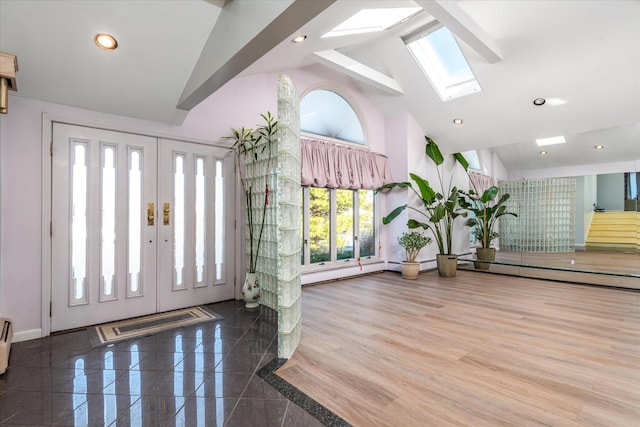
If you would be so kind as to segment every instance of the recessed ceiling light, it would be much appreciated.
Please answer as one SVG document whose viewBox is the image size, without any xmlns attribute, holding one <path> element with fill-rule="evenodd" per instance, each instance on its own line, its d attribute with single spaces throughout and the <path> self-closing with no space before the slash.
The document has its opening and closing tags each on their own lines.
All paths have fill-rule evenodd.
<svg viewBox="0 0 640 427">
<path fill-rule="evenodd" d="M 539 155 L 547 155 L 548 153 L 548 152 L 543 150 L 543 151 L 538 152 L 541 154 Z"/>
<path fill-rule="evenodd" d="M 300 43 L 307 39 L 307 36 L 305 35 L 300 35 L 296 37 L 291 41 L 295 43 Z"/>
<path fill-rule="evenodd" d="M 537 98 L 533 100 L 533 104 L 537 106 L 540 106 L 545 104 L 546 102 L 545 98 Z"/>
<path fill-rule="evenodd" d="M 605 146 L 599 144 L 594 147 L 597 151 L 598 150 L 605 148 L 603 147 Z"/>
<path fill-rule="evenodd" d="M 453 121 L 453 122 L 455 125 L 459 125 L 463 124 L 463 120 L 459 118 L 455 118 Z"/>
<path fill-rule="evenodd" d="M 117 40 L 111 34 L 103 33 L 95 35 L 94 39 L 95 43 L 102 49 L 107 50 L 115 50 L 118 46 Z"/>
<path fill-rule="evenodd" d="M 561 136 L 557 136 L 546 138 L 536 139 L 536 142 L 538 146 L 543 146 L 559 144 L 566 143 L 564 136 L 560 135 Z"/>
</svg>

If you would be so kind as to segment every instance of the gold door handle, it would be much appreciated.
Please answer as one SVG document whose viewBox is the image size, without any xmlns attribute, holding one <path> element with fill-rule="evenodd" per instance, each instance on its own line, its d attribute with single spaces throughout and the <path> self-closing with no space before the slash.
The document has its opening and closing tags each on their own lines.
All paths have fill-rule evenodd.
<svg viewBox="0 0 640 427">
<path fill-rule="evenodd" d="M 147 225 L 149 226 L 153 226 L 155 217 L 154 210 L 154 203 L 147 203 Z"/>
<path fill-rule="evenodd" d="M 165 226 L 170 225 L 170 204 L 168 203 L 164 203 L 163 206 L 163 223 Z"/>
</svg>

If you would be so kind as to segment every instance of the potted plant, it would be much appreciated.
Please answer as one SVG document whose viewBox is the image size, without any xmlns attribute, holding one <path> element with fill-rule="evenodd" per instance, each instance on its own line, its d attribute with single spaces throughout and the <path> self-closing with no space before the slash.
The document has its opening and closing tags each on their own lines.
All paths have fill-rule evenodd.
<svg viewBox="0 0 640 427">
<path fill-rule="evenodd" d="M 470 227 L 475 227 L 475 236 L 480 245 L 476 250 L 476 256 L 478 261 L 474 262 L 475 269 L 489 269 L 490 265 L 495 259 L 495 248 L 491 248 L 491 242 L 500 235 L 494 230 L 499 218 L 508 214 L 517 218 L 517 214 L 507 211 L 505 203 L 510 197 L 509 193 L 504 193 L 496 203 L 499 192 L 498 186 L 493 186 L 485 190 L 481 195 L 476 189 L 470 189 L 469 192 L 459 191 L 462 196 L 459 202 L 461 206 L 474 214 L 474 215 L 467 220 L 466 225 Z"/>
<path fill-rule="evenodd" d="M 457 187 L 452 186 L 452 176 L 449 180 L 448 184 L 445 188 L 442 169 L 445 159 L 436 143 L 430 137 L 424 136 L 427 143 L 425 149 L 426 154 L 436 166 L 439 187 L 436 191 L 428 181 L 415 174 L 411 173 L 411 177 L 418 189 L 417 191 L 411 182 L 396 182 L 387 184 L 379 188 L 377 191 L 398 188 L 409 188 L 416 194 L 421 204 L 417 207 L 413 206 L 408 203 L 397 207 L 383 218 L 383 223 L 388 224 L 407 208 L 426 219 L 426 221 L 420 221 L 416 219 L 409 219 L 407 225 L 409 229 L 422 228 L 431 232 L 438 246 L 437 262 L 439 274 L 446 277 L 455 276 L 457 268 L 457 256 L 452 251 L 454 221 L 460 216 L 466 216 L 466 213 L 459 204 L 459 195 Z M 455 162 L 467 170 L 468 163 L 462 154 L 456 153 L 452 155 Z"/>
<path fill-rule="evenodd" d="M 432 242 L 432 238 L 425 236 L 419 232 L 413 231 L 411 232 L 403 232 L 401 236 L 397 238 L 399 243 L 405 250 L 406 256 L 405 261 L 401 261 L 401 271 L 403 278 L 414 280 L 416 279 L 419 273 L 419 269 L 420 265 L 417 261 L 417 257 L 421 249 Z"/>
<path fill-rule="evenodd" d="M 232 148 L 235 152 L 240 179 L 245 198 L 247 238 L 247 273 L 242 292 L 247 308 L 257 307 L 260 299 L 260 289 L 256 274 L 267 214 L 269 193 L 269 171 L 271 170 L 272 146 L 276 138 L 278 123 L 269 112 L 260 115 L 265 122 L 254 129 L 249 128 L 231 129 L 232 137 L 226 137 L 234 141 Z M 266 175 L 258 176 L 257 164 L 262 159 L 266 159 Z M 255 197 L 263 192 L 264 200 L 260 200 L 262 196 Z"/>
</svg>

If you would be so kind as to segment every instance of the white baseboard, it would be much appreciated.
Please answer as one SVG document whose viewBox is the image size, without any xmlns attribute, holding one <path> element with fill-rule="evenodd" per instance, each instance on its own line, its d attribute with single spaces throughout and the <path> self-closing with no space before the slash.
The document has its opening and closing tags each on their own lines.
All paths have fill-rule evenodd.
<svg viewBox="0 0 640 427">
<path fill-rule="evenodd" d="M 17 342 L 26 341 L 34 339 L 41 338 L 42 329 L 38 328 L 34 329 L 17 332 L 14 332 L 12 342 Z"/>
</svg>

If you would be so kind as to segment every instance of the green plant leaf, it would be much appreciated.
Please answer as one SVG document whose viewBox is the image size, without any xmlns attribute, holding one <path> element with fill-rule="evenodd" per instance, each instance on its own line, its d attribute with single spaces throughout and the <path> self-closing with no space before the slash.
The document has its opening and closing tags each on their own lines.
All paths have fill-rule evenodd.
<svg viewBox="0 0 640 427">
<path fill-rule="evenodd" d="M 465 157 L 460 153 L 459 152 L 453 154 L 454 157 L 457 161 L 465 170 L 466 171 L 468 170 L 469 164 Z"/>
<path fill-rule="evenodd" d="M 438 222 L 444 218 L 446 214 L 446 208 L 444 204 L 438 204 L 435 208 L 433 212 L 434 212 L 430 219 L 429 220 L 434 223 Z"/>
<path fill-rule="evenodd" d="M 381 191 L 386 190 L 392 189 L 397 187 L 399 188 L 403 188 L 412 187 L 411 183 L 409 182 L 395 182 L 393 183 L 389 183 L 384 185 L 380 187 L 375 190 L 376 194 Z"/>
<path fill-rule="evenodd" d="M 410 176 L 416 183 L 420 191 L 421 198 L 425 201 L 426 204 L 432 204 L 436 197 L 436 193 L 431 187 L 428 181 L 415 174 L 411 173 L 410 172 Z"/>
<path fill-rule="evenodd" d="M 396 208 L 392 211 L 386 216 L 382 218 L 383 224 L 388 224 L 396 218 L 400 213 L 406 209 L 407 205 L 406 204 Z"/>
<path fill-rule="evenodd" d="M 499 191 L 498 187 L 494 186 L 493 186 L 485 190 L 480 198 L 480 202 L 485 203 L 486 203 L 493 200 L 497 197 Z"/>
<path fill-rule="evenodd" d="M 431 229 L 431 225 L 418 221 L 414 219 L 409 219 L 407 223 L 407 225 L 409 229 L 422 228 L 426 230 L 430 230 Z"/>
<path fill-rule="evenodd" d="M 435 164 L 437 166 L 441 165 L 444 161 L 444 157 L 440 151 L 438 146 L 432 139 L 427 136 L 425 136 L 427 143 L 425 150 L 426 154 Z"/>
</svg>

